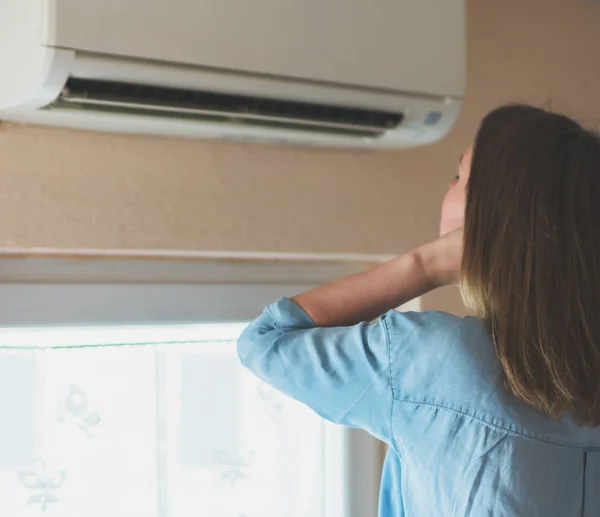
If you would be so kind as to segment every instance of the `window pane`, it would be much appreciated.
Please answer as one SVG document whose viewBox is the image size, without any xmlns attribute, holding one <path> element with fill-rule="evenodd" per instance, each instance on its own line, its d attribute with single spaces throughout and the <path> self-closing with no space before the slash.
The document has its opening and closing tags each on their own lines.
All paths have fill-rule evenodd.
<svg viewBox="0 0 600 517">
<path fill-rule="evenodd" d="M 34 357 L 30 352 L 21 354 L 14 352 L 1 356 L 0 367 L 0 470 L 21 468 L 34 462 L 35 438 L 34 434 L 35 422 L 35 393 L 36 385 Z M 10 425 L 5 424 L 10 421 Z"/>
<path fill-rule="evenodd" d="M 238 363 L 234 342 L 240 326 L 207 326 L 203 328 L 38 330 L 3 332 L 0 341 L 0 514 L 20 517 L 45 515 L 64 516 L 186 517 L 193 515 L 212 517 L 318 517 L 323 515 L 324 438 L 327 425 L 303 406 L 281 395 L 248 373 Z"/>
</svg>

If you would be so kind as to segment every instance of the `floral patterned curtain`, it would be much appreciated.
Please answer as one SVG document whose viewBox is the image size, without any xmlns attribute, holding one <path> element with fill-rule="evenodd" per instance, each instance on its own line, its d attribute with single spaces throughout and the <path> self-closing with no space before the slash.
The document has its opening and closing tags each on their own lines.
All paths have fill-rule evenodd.
<svg viewBox="0 0 600 517">
<path fill-rule="evenodd" d="M 52 347 L 45 344 L 53 334 L 51 330 L 37 334 L 40 342 L 0 347 L 0 515 L 8 517 L 137 517 L 319 517 L 323 515 L 323 491 L 324 423 L 300 404 L 281 396 L 243 370 L 237 360 L 234 340 L 229 338 L 180 342 L 116 341 L 102 342 L 102 330 L 97 331 L 94 345 L 70 343 L 62 349 L 54 336 Z"/>
</svg>

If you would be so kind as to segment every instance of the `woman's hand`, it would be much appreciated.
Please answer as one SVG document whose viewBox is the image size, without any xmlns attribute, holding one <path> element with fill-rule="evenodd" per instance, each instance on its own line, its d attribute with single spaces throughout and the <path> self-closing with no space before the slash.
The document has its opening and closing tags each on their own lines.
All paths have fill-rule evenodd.
<svg viewBox="0 0 600 517">
<path fill-rule="evenodd" d="M 432 289 L 443 286 L 458 284 L 460 281 L 460 275 L 462 256 L 462 245 L 463 229 L 461 228 L 445 234 L 435 240 L 416 249 L 415 251 L 421 262 L 422 266 L 429 281 Z"/>
</svg>

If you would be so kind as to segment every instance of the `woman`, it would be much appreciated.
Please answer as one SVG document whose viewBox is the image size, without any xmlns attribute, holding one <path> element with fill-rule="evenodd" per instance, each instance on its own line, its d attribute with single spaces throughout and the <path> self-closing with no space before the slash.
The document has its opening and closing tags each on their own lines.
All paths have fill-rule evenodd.
<svg viewBox="0 0 600 517">
<path fill-rule="evenodd" d="M 539 517 L 600 516 L 600 197 L 600 139 L 570 119 L 527 106 L 505 106 L 485 116 L 473 147 L 461 159 L 459 171 L 444 200 L 440 238 L 375 268 L 271 305 L 242 335 L 238 347 L 242 362 L 261 378 L 336 423 L 363 428 L 390 445 L 381 486 L 380 517 L 507 516 Z M 464 298 L 479 317 L 460 318 L 440 312 L 400 313 L 392 309 L 439 286 L 460 282 Z"/>
</svg>

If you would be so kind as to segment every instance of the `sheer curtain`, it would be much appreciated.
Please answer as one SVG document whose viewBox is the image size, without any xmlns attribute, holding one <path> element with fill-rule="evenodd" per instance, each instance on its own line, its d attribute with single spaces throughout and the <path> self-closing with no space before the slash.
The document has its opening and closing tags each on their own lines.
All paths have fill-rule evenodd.
<svg viewBox="0 0 600 517">
<path fill-rule="evenodd" d="M 242 325 L 205 325 L 192 327 L 11 330 L 0 332 L 0 515 L 10 517 L 50 516 L 65 517 L 188 517 L 320 517 L 325 514 L 326 446 L 329 426 L 299 403 L 280 395 L 239 367 L 234 344 Z"/>
</svg>

